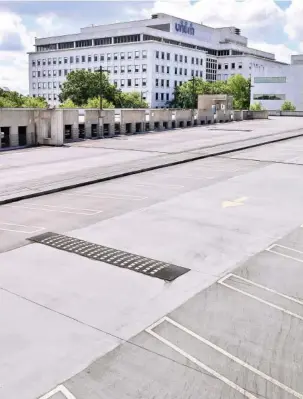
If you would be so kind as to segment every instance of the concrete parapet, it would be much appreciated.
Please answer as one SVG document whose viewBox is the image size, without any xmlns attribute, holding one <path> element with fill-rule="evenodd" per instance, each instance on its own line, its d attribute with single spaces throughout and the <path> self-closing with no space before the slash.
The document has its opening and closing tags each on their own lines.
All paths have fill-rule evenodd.
<svg viewBox="0 0 303 399">
<path fill-rule="evenodd" d="M 244 110 L 243 113 L 243 120 L 261 119 L 268 119 L 268 112 L 267 110 L 255 111 L 248 110 Z"/>
<path fill-rule="evenodd" d="M 213 110 L 206 111 L 208 110 L 200 110 L 199 108 L 197 116 L 197 123 L 198 125 L 209 124 L 213 124 L 214 122 L 214 115 L 212 111 Z"/>
<path fill-rule="evenodd" d="M 154 127 L 150 130 L 158 130 L 171 129 L 172 125 L 173 111 L 170 109 L 150 109 L 149 112 L 149 120 L 150 126 Z"/>
<path fill-rule="evenodd" d="M 121 130 L 121 134 L 132 134 L 145 131 L 146 115 L 146 110 L 144 109 L 134 110 L 136 109 L 128 109 L 126 110 L 122 109 L 121 112 L 121 124 L 120 122 Z"/>
<path fill-rule="evenodd" d="M 236 121 L 242 121 L 243 119 L 243 111 L 241 110 L 234 110 L 233 113 L 233 120 Z"/>
<path fill-rule="evenodd" d="M 191 109 L 177 109 L 175 113 L 175 119 L 177 127 L 188 127 L 193 125 L 193 113 Z"/>
</svg>

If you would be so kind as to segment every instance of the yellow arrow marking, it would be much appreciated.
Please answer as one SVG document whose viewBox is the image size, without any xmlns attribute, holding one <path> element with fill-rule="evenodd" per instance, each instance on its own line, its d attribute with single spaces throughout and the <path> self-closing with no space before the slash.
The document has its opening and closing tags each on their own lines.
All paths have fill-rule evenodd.
<svg viewBox="0 0 303 399">
<path fill-rule="evenodd" d="M 240 197 L 242 198 L 239 198 L 233 201 L 226 201 L 222 202 L 222 208 L 233 207 L 244 205 L 243 202 L 247 200 L 249 198 L 245 197 Z"/>
</svg>

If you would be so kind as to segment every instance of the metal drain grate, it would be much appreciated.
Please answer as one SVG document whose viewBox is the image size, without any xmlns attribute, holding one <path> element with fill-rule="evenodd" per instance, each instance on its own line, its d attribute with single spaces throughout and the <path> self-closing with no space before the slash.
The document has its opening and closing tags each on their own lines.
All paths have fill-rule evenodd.
<svg viewBox="0 0 303 399">
<path fill-rule="evenodd" d="M 86 257 L 95 260 L 104 262 L 116 266 L 168 281 L 171 281 L 191 270 L 186 268 L 145 257 L 108 247 L 75 238 L 51 232 L 49 232 L 29 238 L 29 240 L 35 242 L 49 246 L 58 249 Z"/>
</svg>

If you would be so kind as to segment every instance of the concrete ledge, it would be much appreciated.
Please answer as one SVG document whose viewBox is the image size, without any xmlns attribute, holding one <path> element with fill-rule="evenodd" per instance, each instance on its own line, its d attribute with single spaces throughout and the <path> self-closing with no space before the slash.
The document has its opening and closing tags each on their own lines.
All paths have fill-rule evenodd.
<svg viewBox="0 0 303 399">
<path fill-rule="evenodd" d="M 46 189 L 38 190 L 33 192 L 8 196 L 0 201 L 0 205 L 16 202 L 21 200 L 28 199 L 67 190 L 106 181 L 137 174 L 149 171 L 190 162 L 210 157 L 218 156 L 264 145 L 287 140 L 303 136 L 303 130 L 297 130 L 273 134 L 265 136 L 236 141 L 229 143 L 206 147 L 193 151 L 183 152 L 147 159 L 143 163 L 147 164 L 138 168 L 136 161 L 121 165 L 121 171 L 117 171 L 116 165 L 105 174 L 101 173 L 98 177 L 88 178 L 85 176 L 77 176 L 77 181 L 67 183 L 60 185 L 60 182 L 54 182 L 53 187 Z"/>
</svg>

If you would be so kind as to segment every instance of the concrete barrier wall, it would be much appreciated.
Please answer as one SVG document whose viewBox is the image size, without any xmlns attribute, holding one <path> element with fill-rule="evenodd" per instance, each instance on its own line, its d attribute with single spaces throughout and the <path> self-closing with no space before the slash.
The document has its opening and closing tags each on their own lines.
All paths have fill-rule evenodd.
<svg viewBox="0 0 303 399">
<path fill-rule="evenodd" d="M 34 113 L 32 109 L 20 109 L 4 108 L 0 108 L 0 127 L 5 128 L 5 130 L 9 131 L 9 146 L 13 147 L 21 145 L 19 132 L 22 128 L 26 128 L 26 140 L 24 139 L 27 145 L 35 145 L 35 122 Z M 1 139 L 0 141 L 0 147 L 1 145 Z"/>
<path fill-rule="evenodd" d="M 257 111 L 243 110 L 243 120 L 261 119 L 268 119 L 268 112 L 267 110 Z"/>
<path fill-rule="evenodd" d="M 243 111 L 241 110 L 234 110 L 233 113 L 233 120 L 236 121 L 242 121 L 243 119 Z"/>
<path fill-rule="evenodd" d="M 175 112 L 175 119 L 177 126 L 175 127 L 182 127 L 193 126 L 194 122 L 194 117 L 193 110 L 183 109 L 177 109 Z"/>
<path fill-rule="evenodd" d="M 170 129 L 172 128 L 173 112 L 171 109 L 150 109 L 147 117 L 147 121 L 145 122 L 149 123 L 149 130 L 155 130 L 153 129 L 159 130 Z"/>
<path fill-rule="evenodd" d="M 198 123 L 197 123 L 198 125 L 209 124 L 213 124 L 214 122 L 214 115 L 212 111 L 202 110 L 198 110 L 197 119 Z"/>
<path fill-rule="evenodd" d="M 120 130 L 121 134 L 133 134 L 133 133 L 145 131 L 146 115 L 146 111 L 145 109 L 141 109 L 137 110 L 137 109 L 126 110 L 122 109 L 121 111 L 121 115 Z"/>
</svg>

